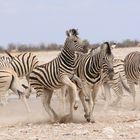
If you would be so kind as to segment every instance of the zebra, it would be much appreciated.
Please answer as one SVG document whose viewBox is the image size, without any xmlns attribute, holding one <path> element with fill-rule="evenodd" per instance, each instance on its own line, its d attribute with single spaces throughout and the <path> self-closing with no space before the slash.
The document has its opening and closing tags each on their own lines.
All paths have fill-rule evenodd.
<svg viewBox="0 0 140 140">
<path fill-rule="evenodd" d="M 29 82 L 32 87 L 36 90 L 38 95 L 41 95 L 42 103 L 52 122 L 58 120 L 58 116 L 50 105 L 50 103 L 53 91 L 56 89 L 58 89 L 65 85 L 67 85 L 72 92 L 74 108 L 75 110 L 78 108 L 79 96 L 77 91 L 76 86 L 71 80 L 73 78 L 74 72 L 74 67 L 75 51 L 85 52 L 85 47 L 83 42 L 78 36 L 78 31 L 75 29 L 71 29 L 65 32 L 67 37 L 65 41 L 63 49 L 62 48 L 61 52 L 56 58 L 49 62 L 45 64 L 37 66 L 31 73 L 29 77 Z M 70 109 L 70 116 L 71 120 L 73 118 L 72 107 Z"/>
<path fill-rule="evenodd" d="M 117 105 L 121 98 L 123 94 L 123 90 L 122 88 L 123 86 L 125 90 L 129 93 L 130 93 L 130 90 L 126 82 L 127 81 L 124 68 L 124 60 L 120 59 L 118 59 L 114 58 L 113 61 L 113 63 L 114 75 L 112 80 L 104 81 L 103 85 L 101 86 L 102 92 L 103 97 L 102 98 L 106 100 L 106 104 L 104 105 L 104 109 L 105 111 L 108 107 L 110 103 L 111 94 L 110 92 L 110 88 L 112 88 L 117 96 L 117 99 L 111 104 L 113 105 Z M 111 46 L 111 50 L 112 50 L 117 47 L 116 43 L 113 43 Z M 91 52 L 95 50 L 95 48 L 93 48 L 89 51 Z M 103 94 L 103 90 L 105 91 L 105 95 Z"/>
<path fill-rule="evenodd" d="M 109 104 L 110 104 L 111 95 L 110 90 L 110 88 L 112 88 L 117 96 L 117 99 L 111 104 L 113 105 L 117 105 L 121 98 L 123 94 L 123 87 L 129 94 L 130 92 L 130 90 L 127 84 L 127 82 L 124 66 L 124 60 L 120 59 L 116 59 L 116 57 L 113 61 L 113 63 L 114 75 L 112 80 L 107 80 L 109 81 L 104 82 L 102 87 L 104 88 L 105 93 L 104 98 L 106 101 L 104 108 L 105 111 L 107 109 Z M 103 94 L 103 89 L 102 92 Z"/>
<path fill-rule="evenodd" d="M 130 53 L 125 57 L 124 61 L 125 71 L 127 80 L 130 90 L 130 92 L 133 98 L 133 109 L 137 108 L 136 107 L 135 102 L 136 91 L 135 90 L 135 85 L 139 85 L 140 87 L 140 52 L 136 51 Z"/>
<path fill-rule="evenodd" d="M 94 107 L 95 103 L 95 98 L 99 87 L 105 79 L 112 79 L 114 74 L 113 65 L 113 59 L 114 57 L 111 51 L 111 50 L 110 46 L 108 42 L 104 42 L 99 48 L 93 51 L 93 49 L 90 53 L 86 54 L 78 53 L 77 54 L 75 61 L 75 74 L 83 81 L 85 86 L 89 92 L 92 90 L 91 99 L 90 97 L 90 102 L 89 107 L 90 105 L 90 111 L 85 102 L 85 101 L 82 90 L 80 90 L 79 94 L 83 107 L 84 107 L 85 115 L 84 115 L 87 121 L 94 121 L 92 117 Z M 63 96 L 65 96 L 65 93 L 63 93 Z"/>
<path fill-rule="evenodd" d="M 5 104 L 7 100 L 7 97 L 5 100 L 5 95 L 8 91 L 10 88 L 16 95 L 20 95 L 19 96 L 24 103 L 28 112 L 30 112 L 30 109 L 27 103 L 27 102 L 24 92 L 25 91 L 23 87 L 20 84 L 19 79 L 16 72 L 10 68 L 5 68 L 4 66 L 3 70 L 1 67 L 0 72 L 0 95 L 3 96 L 4 94 L 4 98 L 5 102 L 4 103 L 2 99 L 3 104 L 1 105 L 5 105 Z"/>
<path fill-rule="evenodd" d="M 17 74 L 19 78 L 27 77 L 26 78 L 26 79 L 29 84 L 29 76 L 31 72 L 38 64 L 38 60 L 36 56 L 37 55 L 32 54 L 34 53 L 28 52 L 22 53 L 16 56 L 12 56 L 9 52 L 5 51 L 9 56 L 10 57 L 3 57 L 5 56 L 0 57 L 0 69 L 7 68 L 7 67 L 13 69 Z M 25 95 L 28 97 L 29 95 L 30 94 Z"/>
</svg>

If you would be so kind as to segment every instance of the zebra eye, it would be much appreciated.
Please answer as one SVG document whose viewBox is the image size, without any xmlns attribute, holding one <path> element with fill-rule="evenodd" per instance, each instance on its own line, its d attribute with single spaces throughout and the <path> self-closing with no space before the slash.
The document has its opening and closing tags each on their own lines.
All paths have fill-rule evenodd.
<svg viewBox="0 0 140 140">
<path fill-rule="evenodd" d="M 74 40 L 75 44 L 77 41 L 78 40 Z"/>
</svg>

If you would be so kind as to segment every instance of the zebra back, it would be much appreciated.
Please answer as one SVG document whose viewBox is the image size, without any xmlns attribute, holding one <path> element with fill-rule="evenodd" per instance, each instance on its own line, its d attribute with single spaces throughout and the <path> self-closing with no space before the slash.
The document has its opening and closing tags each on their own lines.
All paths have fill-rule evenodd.
<svg viewBox="0 0 140 140">
<path fill-rule="evenodd" d="M 17 73 L 18 77 L 21 77 L 28 76 L 31 72 L 38 64 L 38 60 L 36 56 L 37 55 L 32 54 L 34 53 L 28 52 L 26 53 L 22 53 L 18 55 L 11 58 L 12 57 L 4 57 L 4 56 L 0 58 L 0 68 L 6 67 L 10 67 Z"/>
<path fill-rule="evenodd" d="M 32 54 L 34 53 L 28 52 L 27 53 L 23 53 L 18 55 L 17 57 L 16 55 L 11 63 L 11 65 L 13 68 L 17 73 L 19 77 L 28 76 L 33 70 L 37 65 L 38 67 L 38 60 L 36 56 L 37 55 Z"/>
</svg>

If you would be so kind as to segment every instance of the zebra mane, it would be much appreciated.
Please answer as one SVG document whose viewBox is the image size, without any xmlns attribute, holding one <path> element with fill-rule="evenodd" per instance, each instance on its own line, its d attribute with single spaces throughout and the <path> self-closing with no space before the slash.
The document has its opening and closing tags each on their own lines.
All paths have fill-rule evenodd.
<svg viewBox="0 0 140 140">
<path fill-rule="evenodd" d="M 109 56 L 110 55 L 112 54 L 111 49 L 111 48 L 108 42 L 104 42 L 103 45 L 104 43 L 107 47 L 106 52 Z"/>
<path fill-rule="evenodd" d="M 78 30 L 73 28 L 74 29 L 69 29 L 69 31 L 66 31 L 67 36 L 72 36 L 70 35 L 78 36 Z"/>
<path fill-rule="evenodd" d="M 112 54 L 111 49 L 111 48 L 108 42 L 105 42 L 100 46 L 96 48 L 92 48 L 90 51 L 91 56 L 92 55 L 96 55 L 96 54 L 100 53 L 101 49 L 102 49 L 102 45 L 107 45 L 106 46 L 106 49 L 103 51 L 106 51 L 106 54 L 111 55 Z"/>
<path fill-rule="evenodd" d="M 5 52 L 11 59 L 15 59 L 14 58 L 9 52 L 5 50 Z"/>
</svg>

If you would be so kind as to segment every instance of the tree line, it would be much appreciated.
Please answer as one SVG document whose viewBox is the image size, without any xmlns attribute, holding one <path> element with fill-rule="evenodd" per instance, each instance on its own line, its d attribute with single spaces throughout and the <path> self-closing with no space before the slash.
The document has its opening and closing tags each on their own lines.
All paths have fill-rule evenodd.
<svg viewBox="0 0 140 140">
<path fill-rule="evenodd" d="M 60 49 L 64 46 L 59 44 L 53 43 L 49 44 L 41 43 L 39 45 L 25 44 L 18 44 L 10 43 L 9 45 L 8 43 L 7 50 L 10 51 L 17 51 L 21 52 L 28 51 L 32 52 L 35 51 L 47 51 L 62 50 Z M 136 40 L 132 40 L 128 39 L 121 42 L 118 42 L 118 43 L 111 41 L 110 44 L 116 43 L 117 47 L 116 45 L 117 48 L 134 47 L 138 47 L 136 46 L 140 47 L 140 42 Z M 84 41 L 88 46 L 90 48 L 96 48 L 101 45 L 101 43 L 91 44 L 90 44 L 88 40 L 84 40 Z M 6 49 L 2 46 L 0 46 L 0 52 L 6 51 L 4 50 Z"/>
</svg>

